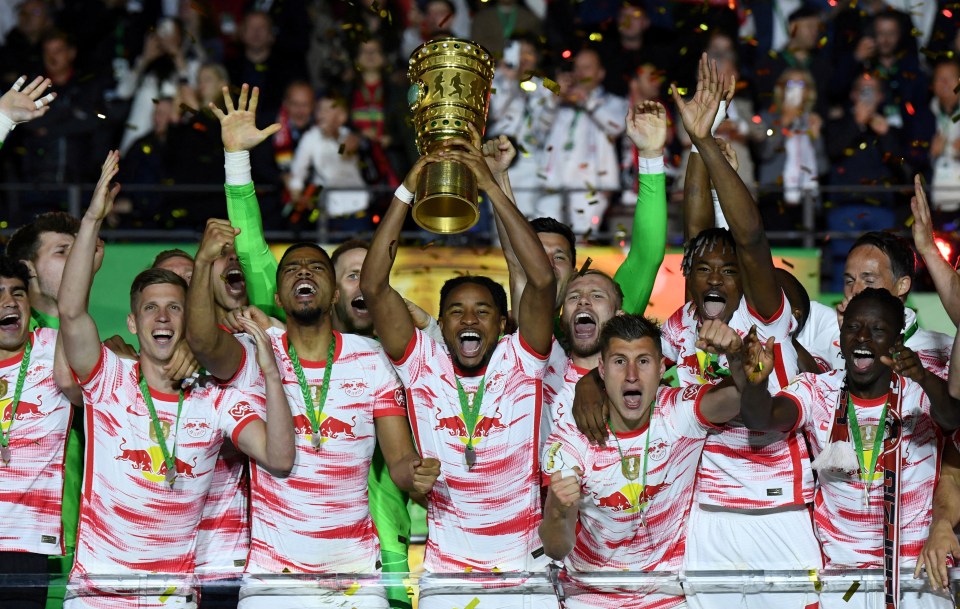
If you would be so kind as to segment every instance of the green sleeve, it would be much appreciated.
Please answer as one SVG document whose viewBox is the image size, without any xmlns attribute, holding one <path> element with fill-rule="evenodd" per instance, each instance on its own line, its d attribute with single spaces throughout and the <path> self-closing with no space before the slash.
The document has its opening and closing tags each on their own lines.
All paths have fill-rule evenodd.
<svg viewBox="0 0 960 609">
<path fill-rule="evenodd" d="M 269 315 L 284 320 L 284 312 L 275 305 L 274 296 L 276 289 L 276 275 L 278 264 L 265 239 L 259 205 L 253 182 L 242 185 L 225 185 L 228 214 L 231 225 L 242 230 L 236 239 L 236 251 L 244 272 L 250 304 L 257 306 Z"/>
<path fill-rule="evenodd" d="M 665 173 L 657 174 L 640 174 L 639 179 L 639 190 L 633 225 L 630 250 L 626 258 L 616 272 L 615 279 L 624 293 L 623 311 L 633 314 L 643 314 L 648 304 L 656 276 L 663 261 L 666 243 L 666 196 Z"/>
</svg>

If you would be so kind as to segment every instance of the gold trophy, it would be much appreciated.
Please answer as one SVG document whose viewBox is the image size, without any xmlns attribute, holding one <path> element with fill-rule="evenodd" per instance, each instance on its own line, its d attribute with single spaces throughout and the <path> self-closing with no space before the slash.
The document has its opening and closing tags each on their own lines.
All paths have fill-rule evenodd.
<svg viewBox="0 0 960 609">
<path fill-rule="evenodd" d="M 472 138 L 468 125 L 472 124 L 479 133 L 483 133 L 489 104 L 489 98 L 494 71 L 494 60 L 487 50 L 471 41 L 446 37 L 429 41 L 419 47 L 410 57 L 408 74 L 411 84 L 408 96 L 419 153 L 426 154 L 439 150 L 442 141 L 454 137 Z M 447 234 L 463 232 L 477 223 L 479 216 L 477 182 L 470 169 L 461 163 L 453 161 L 439 161 L 425 166 L 418 180 L 412 217 L 419 226 L 434 233 Z"/>
</svg>

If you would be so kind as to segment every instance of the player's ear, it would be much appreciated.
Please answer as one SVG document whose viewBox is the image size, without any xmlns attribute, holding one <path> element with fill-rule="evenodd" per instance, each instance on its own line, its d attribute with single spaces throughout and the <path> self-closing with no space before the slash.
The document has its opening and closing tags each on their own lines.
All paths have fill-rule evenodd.
<svg viewBox="0 0 960 609">
<path fill-rule="evenodd" d="M 665 361 L 662 355 L 662 353 L 659 357 L 659 363 L 660 361 L 659 369 L 660 367 L 659 373 L 661 378 L 663 377 L 666 371 Z"/>
<path fill-rule="evenodd" d="M 331 305 L 336 303 L 339 302 L 340 295 L 338 287 L 334 292 L 331 301 Z"/>
<path fill-rule="evenodd" d="M 903 276 L 896 281 L 894 286 L 895 290 L 894 295 L 902 299 L 906 297 L 912 286 L 911 280 L 909 276 Z"/>
<path fill-rule="evenodd" d="M 137 330 L 136 319 L 132 312 L 128 314 L 127 321 L 127 328 L 129 332 L 135 335 L 137 334 Z"/>
<path fill-rule="evenodd" d="M 282 307 L 279 296 L 279 293 L 275 293 L 274 296 L 274 300 L 275 304 L 278 309 L 282 309 Z"/>
<path fill-rule="evenodd" d="M 499 334 L 501 337 L 504 333 L 506 326 L 507 318 L 508 317 L 500 315 L 499 330 Z"/>
<path fill-rule="evenodd" d="M 603 355 L 601 350 L 598 361 L 597 370 L 600 377 L 601 381 L 605 380 L 605 372 L 604 368 Z"/>
</svg>

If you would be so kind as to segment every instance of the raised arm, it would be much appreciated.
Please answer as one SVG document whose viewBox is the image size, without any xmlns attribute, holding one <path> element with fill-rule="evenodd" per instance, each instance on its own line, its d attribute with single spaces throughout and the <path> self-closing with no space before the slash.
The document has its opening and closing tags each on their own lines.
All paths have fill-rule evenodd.
<svg viewBox="0 0 960 609">
<path fill-rule="evenodd" d="M 771 397 L 768 387 L 768 378 L 774 366 L 773 337 L 769 338 L 766 343 L 760 342 L 754 326 L 744 339 L 744 345 L 742 353 L 742 369 L 748 381 L 741 391 L 740 418 L 748 429 L 759 431 L 773 431 L 788 432 L 796 427 L 801 413 L 796 403 L 792 399 L 780 394 Z"/>
<path fill-rule="evenodd" d="M 916 353 L 902 344 L 902 336 L 890 351 L 890 355 L 882 355 L 880 359 L 882 363 L 888 366 L 895 372 L 913 380 L 919 384 L 930 401 L 930 415 L 943 430 L 950 431 L 960 428 L 960 399 L 951 396 L 948 382 L 924 367 Z"/>
<path fill-rule="evenodd" d="M 776 278 L 772 256 L 758 209 L 748 189 L 725 157 L 710 131 L 722 98 L 732 99 L 735 83 L 733 78 L 720 78 L 715 61 L 708 61 L 705 52 L 700 61 L 696 93 L 689 102 L 684 101 L 673 86 L 673 96 L 680 111 L 684 126 L 698 150 L 719 197 L 721 207 L 737 246 L 738 259 L 743 272 L 751 281 L 743 281 L 743 291 L 748 303 L 763 319 L 770 319 L 780 311 L 783 300 L 782 293 Z"/>
<path fill-rule="evenodd" d="M 220 327 L 214 298 L 212 272 L 214 262 L 229 248 L 234 247 L 234 240 L 239 231 L 227 221 L 220 219 L 209 219 L 195 259 L 194 270 L 187 297 L 186 338 L 191 350 L 201 365 L 216 378 L 224 380 L 233 378 L 243 361 L 243 348 L 232 334 Z"/>
<path fill-rule="evenodd" d="M 697 348 L 713 354 L 726 356 L 734 384 L 723 383 L 703 396 L 700 403 L 701 412 L 706 419 L 715 425 L 721 425 L 736 417 L 740 410 L 740 391 L 747 385 L 746 377 L 743 373 L 742 354 L 744 343 L 738 333 L 725 323 L 719 320 L 713 319 L 705 322 L 701 328 L 696 343 Z"/>
<path fill-rule="evenodd" d="M 507 170 L 518 152 L 506 136 L 502 135 L 496 139 L 485 142 L 481 149 L 484 157 L 494 176 L 496 182 L 511 201 L 515 203 L 515 199 Z M 526 275 L 516 256 L 505 228 L 499 216 L 495 214 L 494 219 L 497 233 L 507 266 L 508 273 L 510 304 L 510 313 L 515 322 L 518 318 L 520 297 L 526 284 Z M 479 135 L 475 133 L 475 142 Z"/>
<path fill-rule="evenodd" d="M 262 130 L 256 128 L 255 117 L 260 89 L 254 87 L 248 101 L 248 85 L 243 84 L 236 109 L 227 87 L 223 88 L 226 115 L 215 105 L 211 103 L 210 107 L 221 123 L 221 135 L 225 153 L 225 187 L 228 215 L 231 223 L 240 230 L 235 243 L 237 255 L 243 268 L 250 303 L 272 316 L 283 319 L 283 312 L 275 303 L 277 261 L 264 238 L 261 214 L 252 178 L 249 151 L 281 129 L 279 123 L 275 123 Z"/>
<path fill-rule="evenodd" d="M 246 332 L 254 338 L 256 346 L 257 361 L 263 373 L 265 384 L 266 420 L 262 423 L 258 421 L 243 428 L 238 438 L 238 448 L 265 468 L 274 476 L 285 477 L 292 469 L 295 460 L 296 442 L 290 406 L 285 394 L 280 374 L 269 337 L 259 325 L 248 316 L 240 315 L 238 321 Z"/>
<path fill-rule="evenodd" d="M 949 392 L 952 397 L 956 399 L 960 399 L 960 325 L 958 325 L 957 334 L 955 335 L 950 362 L 950 366 L 948 374 L 948 380 Z"/>
<path fill-rule="evenodd" d="M 102 165 L 101 175 L 88 208 L 81 221 L 80 227 L 63 269 L 63 276 L 58 296 L 58 306 L 60 317 L 60 332 L 67 361 L 74 372 L 81 379 L 89 378 L 100 358 L 101 348 L 97 327 L 88 310 L 88 301 L 94 273 L 94 263 L 100 226 L 112 209 L 114 200 L 120 189 L 120 185 L 110 183 L 119 170 L 119 151 L 111 151 Z"/>
<path fill-rule="evenodd" d="M 960 275 L 941 254 L 934 240 L 933 228 L 929 206 L 920 174 L 916 174 L 914 182 L 916 195 L 910 200 L 914 219 L 912 230 L 915 246 L 923 259 L 946 311 L 954 325 L 960 325 Z"/>
<path fill-rule="evenodd" d="M 626 117 L 626 133 L 638 151 L 639 173 L 639 188 L 632 229 L 631 246 L 626 258 L 616 272 L 615 279 L 624 293 L 623 311 L 633 314 L 643 314 L 647 306 L 659 268 L 663 260 L 666 244 L 666 190 L 663 157 L 667 131 L 666 109 L 658 102 L 643 102 L 635 107 L 629 108 Z"/>
<path fill-rule="evenodd" d="M 10 131 L 18 124 L 23 123 L 41 117 L 49 110 L 50 104 L 56 97 L 55 93 L 44 94 L 52 84 L 50 78 L 37 77 L 24 87 L 26 76 L 20 76 L 10 89 L 0 97 L 0 147 Z"/>
<path fill-rule="evenodd" d="M 414 335 L 415 327 L 406 304 L 401 296 L 389 283 L 389 276 L 393 265 L 401 230 L 410 206 L 395 196 L 376 231 L 365 259 L 360 279 L 360 288 L 371 314 L 376 332 L 387 355 L 395 361 L 401 359 Z M 415 164 L 403 181 L 403 186 L 411 193 L 416 191 L 417 179 L 424 166 L 435 159 L 429 156 L 423 156 Z"/>
<path fill-rule="evenodd" d="M 492 203 L 495 213 L 501 220 L 519 261 L 526 274 L 527 282 L 521 295 L 517 321 L 520 334 L 529 347 L 542 356 L 549 354 L 553 337 L 553 317 L 548 313 L 554 310 L 556 299 L 556 278 L 539 239 L 528 222 L 497 184 L 477 145 L 460 138 L 454 138 L 445 141 L 445 149 L 439 153 L 442 157 L 461 162 L 471 169 L 476 177 L 479 188 L 486 192 Z"/>
<path fill-rule="evenodd" d="M 687 166 L 684 180 L 683 197 L 684 240 L 686 241 L 694 237 L 704 230 L 715 226 L 714 213 L 712 208 L 710 192 L 710 183 L 706 167 L 699 153 L 691 151 L 688 157 Z"/>
</svg>

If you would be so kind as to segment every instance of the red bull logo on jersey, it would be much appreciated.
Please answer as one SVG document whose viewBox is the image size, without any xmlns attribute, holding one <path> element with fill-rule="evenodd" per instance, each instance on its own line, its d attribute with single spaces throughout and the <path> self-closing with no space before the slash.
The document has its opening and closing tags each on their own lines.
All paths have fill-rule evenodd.
<svg viewBox="0 0 960 609">
<path fill-rule="evenodd" d="M 204 418 L 188 418 L 184 424 L 183 429 L 190 438 L 199 439 L 207 437 L 210 433 L 212 427 L 208 421 Z"/>
<path fill-rule="evenodd" d="M 158 445 L 151 446 L 146 449 L 126 448 L 127 441 L 123 437 L 120 446 L 120 454 L 115 456 L 115 460 L 128 462 L 133 470 L 137 471 L 146 479 L 152 482 L 166 484 L 167 466 L 161 449 Z M 190 463 L 174 456 L 177 475 L 186 478 L 196 478 L 195 469 L 197 465 L 197 458 L 195 455 Z"/>
<path fill-rule="evenodd" d="M 437 424 L 434 430 L 448 432 L 449 436 L 457 437 L 465 444 L 471 439 L 462 414 L 449 417 L 441 417 L 438 410 L 436 414 Z M 477 444 L 480 439 L 488 437 L 497 430 L 506 429 L 507 425 L 501 421 L 502 416 L 498 407 L 492 417 L 484 416 L 479 416 L 473 433 L 473 444 Z"/>
<path fill-rule="evenodd" d="M 318 428 L 318 434 L 321 438 L 320 443 L 321 445 L 332 439 L 352 439 L 357 437 L 355 433 L 356 421 L 356 414 L 351 418 L 349 422 L 321 413 Z M 297 414 L 292 417 L 295 435 L 303 436 L 307 442 L 312 443 L 313 437 L 313 428 L 309 417 L 303 414 Z"/>
<path fill-rule="evenodd" d="M 51 372 L 47 365 L 41 362 L 35 364 L 31 363 L 26 375 L 26 382 L 30 384 L 37 384 L 42 382 L 48 378 L 52 378 Z"/>
<path fill-rule="evenodd" d="M 505 388 L 506 380 L 506 373 L 498 371 L 487 383 L 485 389 L 485 393 L 490 394 L 501 394 Z"/>
<path fill-rule="evenodd" d="M 29 403 L 21 400 L 18 406 L 16 414 L 16 420 L 20 421 L 31 418 L 40 418 L 45 415 L 40 409 L 39 405 Z M 5 431 L 9 428 L 13 417 L 12 399 L 4 399 L 0 401 L 0 408 L 2 408 L 2 418 L 0 418 L 0 426 Z"/>
<path fill-rule="evenodd" d="M 339 381 L 339 387 L 345 394 L 351 397 L 359 397 L 363 395 L 369 387 L 369 384 L 361 378 L 356 378 L 354 379 L 343 379 Z"/>
<path fill-rule="evenodd" d="M 668 455 L 668 445 L 666 441 L 661 438 L 654 439 L 656 440 L 651 441 L 648 453 L 649 459 L 656 461 L 661 461 Z"/>
</svg>

